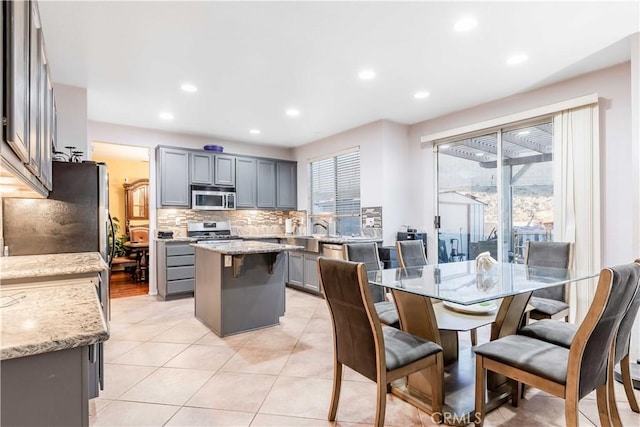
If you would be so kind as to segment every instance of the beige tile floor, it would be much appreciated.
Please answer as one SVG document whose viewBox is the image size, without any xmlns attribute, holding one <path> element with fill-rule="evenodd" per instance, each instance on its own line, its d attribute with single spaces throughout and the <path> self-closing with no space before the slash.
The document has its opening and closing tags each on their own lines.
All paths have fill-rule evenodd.
<svg viewBox="0 0 640 427">
<path fill-rule="evenodd" d="M 193 297 L 165 302 L 149 295 L 112 300 L 111 338 L 105 345 L 106 383 L 100 397 L 90 401 L 90 423 L 95 426 L 365 426 L 373 424 L 376 392 L 374 383 L 346 369 L 336 423 L 326 421 L 331 392 L 332 362 L 331 324 L 324 299 L 287 288 L 287 311 L 279 326 L 220 339 L 193 317 Z M 562 400 L 530 388 L 525 399 L 517 409 L 507 404 L 488 414 L 485 426 L 564 426 L 564 409 Z M 392 395 L 388 395 L 385 425 L 397 427 L 434 425 L 429 416 Z M 580 403 L 580 425 L 588 426 L 599 425 L 594 395 L 590 395 Z M 625 426 L 640 426 L 640 417 L 628 408 L 621 385 L 616 384 L 616 393 Z M 468 346 L 468 334 L 463 334 L 461 346 Z M 487 337 L 487 331 L 480 330 L 480 337 Z"/>
</svg>

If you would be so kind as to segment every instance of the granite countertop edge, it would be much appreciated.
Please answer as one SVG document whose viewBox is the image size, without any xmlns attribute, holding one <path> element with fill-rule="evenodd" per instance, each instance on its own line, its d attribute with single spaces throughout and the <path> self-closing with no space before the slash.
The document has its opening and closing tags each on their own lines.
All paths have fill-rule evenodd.
<svg viewBox="0 0 640 427">
<path fill-rule="evenodd" d="M 303 246 L 270 243 L 258 242 L 243 241 L 239 242 L 234 242 L 227 244 L 214 245 L 200 244 L 196 244 L 192 243 L 191 246 L 213 252 L 220 253 L 226 255 L 239 255 L 265 253 L 270 253 L 288 251 L 293 251 L 304 250 Z"/>
<path fill-rule="evenodd" d="M 0 257 L 0 280 L 21 279 L 40 278 L 45 277 L 92 273 L 97 273 L 108 269 L 108 266 L 101 256 L 99 252 L 84 252 L 80 253 L 70 253 L 16 256 Z"/>
<path fill-rule="evenodd" d="M 17 289 L 9 291 L 24 294 L 24 299 L 17 304 L 0 309 L 3 326 L 0 347 L 0 360 L 12 359 L 79 347 L 106 341 L 111 336 L 93 283 L 87 281 L 59 286 L 47 286 Z"/>
<path fill-rule="evenodd" d="M 335 237 L 325 237 L 317 236 L 315 237 L 304 235 L 268 234 L 266 235 L 239 235 L 237 236 L 246 241 L 249 240 L 270 239 L 303 238 L 315 238 L 320 242 L 342 244 L 349 243 L 383 242 L 384 239 L 380 237 L 364 237 L 360 236 L 356 237 L 345 236 Z M 165 239 L 155 238 L 154 241 L 173 242 L 195 242 L 199 239 L 190 237 L 175 237 L 177 238 Z"/>
</svg>

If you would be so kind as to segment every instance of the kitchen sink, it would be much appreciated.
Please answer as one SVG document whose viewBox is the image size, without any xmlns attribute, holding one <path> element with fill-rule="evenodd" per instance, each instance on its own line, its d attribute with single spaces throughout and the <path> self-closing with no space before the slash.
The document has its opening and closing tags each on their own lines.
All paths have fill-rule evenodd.
<svg viewBox="0 0 640 427">
<path fill-rule="evenodd" d="M 312 236 L 295 236 L 286 238 L 287 244 L 299 246 L 303 246 L 305 251 L 310 252 L 320 253 L 320 241 L 316 238 Z"/>
</svg>

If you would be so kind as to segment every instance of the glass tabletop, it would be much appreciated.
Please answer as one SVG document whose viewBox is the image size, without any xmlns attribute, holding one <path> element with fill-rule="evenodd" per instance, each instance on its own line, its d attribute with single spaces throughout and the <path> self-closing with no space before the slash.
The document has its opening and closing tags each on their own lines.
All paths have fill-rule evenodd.
<svg viewBox="0 0 640 427">
<path fill-rule="evenodd" d="M 460 262 L 416 267 L 369 271 L 368 280 L 370 284 L 396 289 L 428 297 L 465 305 L 473 304 L 571 282 L 597 277 L 597 273 L 582 272 L 570 269 L 528 266 L 523 264 L 500 263 L 496 264 L 488 271 L 476 274 L 475 261 Z"/>
</svg>

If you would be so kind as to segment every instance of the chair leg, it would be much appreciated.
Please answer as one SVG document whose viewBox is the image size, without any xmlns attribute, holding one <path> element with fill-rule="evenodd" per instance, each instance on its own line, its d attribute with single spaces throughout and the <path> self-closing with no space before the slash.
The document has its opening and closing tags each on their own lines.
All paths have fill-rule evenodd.
<svg viewBox="0 0 640 427">
<path fill-rule="evenodd" d="M 476 346 L 477 344 L 477 329 L 471 329 L 470 332 L 470 337 L 472 346 Z"/>
<path fill-rule="evenodd" d="M 512 406 L 517 408 L 519 403 L 520 388 L 520 384 L 517 380 L 510 379 L 509 380 L 511 387 L 511 402 Z"/>
<path fill-rule="evenodd" d="M 432 418 L 435 423 L 442 423 L 442 416 L 444 401 L 444 360 L 442 352 L 436 355 L 436 364 L 430 368 L 432 388 L 432 400 L 431 405 L 433 413 Z"/>
<path fill-rule="evenodd" d="M 328 417 L 328 421 L 334 421 L 336 417 L 341 386 L 342 374 L 342 364 L 336 360 L 334 360 L 334 371 L 333 386 L 332 395 Z"/>
<path fill-rule="evenodd" d="M 635 396 L 634 391 L 630 370 L 630 364 L 629 355 L 627 354 L 620 362 L 620 368 L 624 387 L 626 396 L 630 406 L 633 412 L 639 413 L 640 411 L 638 403 Z"/>
<path fill-rule="evenodd" d="M 578 398 L 577 394 L 573 396 L 567 396 L 565 399 L 565 423 L 566 427 L 578 427 L 578 415 L 579 411 Z M 605 427 L 608 425 L 603 425 Z"/>
<path fill-rule="evenodd" d="M 602 426 L 608 426 L 612 425 L 612 421 L 609 412 L 609 407 L 607 399 L 607 384 L 603 384 L 596 389 L 597 404 L 600 421 Z"/>
<path fill-rule="evenodd" d="M 377 400 L 375 420 L 375 426 L 380 427 L 384 427 L 384 423 L 386 408 L 386 400 L 387 396 L 386 389 L 387 386 L 386 381 L 386 377 L 384 380 L 378 377 L 377 386 Z"/>
<path fill-rule="evenodd" d="M 484 357 L 476 354 L 476 367 L 475 390 L 475 413 L 474 424 L 480 427 L 483 425 L 485 413 L 485 392 L 486 388 L 485 381 Z"/>
<path fill-rule="evenodd" d="M 608 414 L 611 419 L 611 424 L 615 427 L 622 427 L 622 423 L 619 414 L 615 397 L 614 382 L 614 367 L 613 358 L 610 356 L 607 366 L 608 371 L 607 376 L 606 388 L 607 394 L 606 394 Z"/>
</svg>

